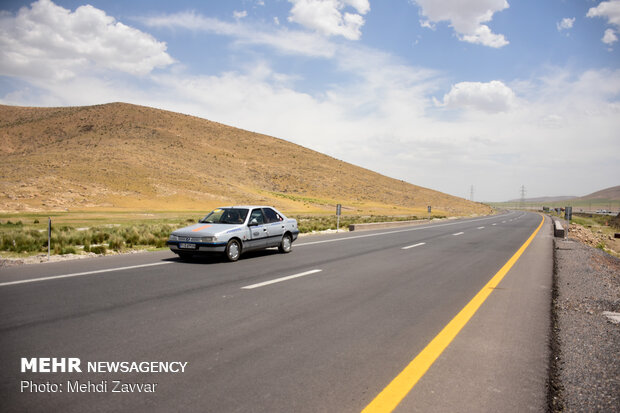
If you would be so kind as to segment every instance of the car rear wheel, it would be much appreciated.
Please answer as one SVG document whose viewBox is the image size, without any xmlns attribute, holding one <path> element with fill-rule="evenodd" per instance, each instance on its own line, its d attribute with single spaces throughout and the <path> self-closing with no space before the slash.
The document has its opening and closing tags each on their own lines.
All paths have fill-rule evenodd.
<svg viewBox="0 0 620 413">
<path fill-rule="evenodd" d="M 231 239 L 228 243 L 226 247 L 225 253 L 228 260 L 232 262 L 236 261 L 239 259 L 241 252 L 241 246 L 239 241 L 235 239 Z"/>
<path fill-rule="evenodd" d="M 278 248 L 281 253 L 289 253 L 292 249 L 292 239 L 291 235 L 287 233 L 287 234 L 284 235 Z"/>
</svg>

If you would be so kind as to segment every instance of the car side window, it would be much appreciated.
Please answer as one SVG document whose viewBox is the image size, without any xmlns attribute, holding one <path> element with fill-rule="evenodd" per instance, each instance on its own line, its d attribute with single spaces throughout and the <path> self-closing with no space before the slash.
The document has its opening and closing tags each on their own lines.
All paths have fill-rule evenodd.
<svg viewBox="0 0 620 413">
<path fill-rule="evenodd" d="M 259 226 L 260 225 L 264 224 L 264 219 L 262 211 L 259 209 L 253 209 L 250 218 L 250 222 L 251 222 L 256 219 L 256 220 Z"/>
<path fill-rule="evenodd" d="M 266 218 L 266 221 L 269 223 L 282 221 L 283 220 L 281 216 L 272 209 L 270 208 L 263 208 L 263 212 Z"/>
</svg>

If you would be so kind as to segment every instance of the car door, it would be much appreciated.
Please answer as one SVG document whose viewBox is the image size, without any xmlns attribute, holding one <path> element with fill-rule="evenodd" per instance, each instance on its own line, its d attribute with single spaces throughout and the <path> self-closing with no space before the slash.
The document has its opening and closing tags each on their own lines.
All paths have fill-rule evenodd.
<svg viewBox="0 0 620 413">
<path fill-rule="evenodd" d="M 265 219 L 262 211 L 259 207 L 251 211 L 250 217 L 248 223 L 248 227 L 250 235 L 249 240 L 245 243 L 244 248 L 248 249 L 252 249 L 265 248 L 267 245 L 268 230 L 265 224 Z"/>
<path fill-rule="evenodd" d="M 267 246 L 276 246 L 280 244 L 283 235 L 285 230 L 284 222 L 282 217 L 276 211 L 271 208 L 263 208 L 263 213 L 265 217 L 267 230 L 268 233 Z"/>
</svg>

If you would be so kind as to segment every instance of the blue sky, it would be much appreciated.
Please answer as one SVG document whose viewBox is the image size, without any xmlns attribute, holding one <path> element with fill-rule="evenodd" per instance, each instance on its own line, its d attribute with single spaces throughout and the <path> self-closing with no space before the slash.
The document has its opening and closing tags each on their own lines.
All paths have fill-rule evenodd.
<svg viewBox="0 0 620 413">
<path fill-rule="evenodd" d="M 388 1 L 364 0 L 88 1 L 40 0 L 36 2 L 8 1 L 0 5 L 0 103 L 27 106 L 76 106 L 121 101 L 186 113 L 253 131 L 275 136 L 408 182 L 468 198 L 472 184 L 476 201 L 496 201 L 518 198 L 523 184 L 529 197 L 552 195 L 582 195 L 620 183 L 620 0 L 392 0 Z"/>
</svg>

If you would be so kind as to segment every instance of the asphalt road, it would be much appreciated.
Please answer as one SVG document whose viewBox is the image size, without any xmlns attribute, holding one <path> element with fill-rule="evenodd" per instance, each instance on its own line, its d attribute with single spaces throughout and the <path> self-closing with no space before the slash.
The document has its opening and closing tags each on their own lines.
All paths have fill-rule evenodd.
<svg viewBox="0 0 620 413">
<path fill-rule="evenodd" d="M 289 255 L 270 250 L 246 255 L 233 264 L 214 257 L 185 263 L 167 251 L 0 269 L 0 403 L 3 411 L 85 411 L 314 412 L 358 412 L 364 409 L 470 301 L 530 237 L 543 219 L 537 213 L 511 212 L 503 215 L 378 231 L 300 237 Z M 552 261 L 550 229 L 547 221 L 528 249 L 450 345 L 400 403 L 396 411 L 544 411 Z M 184 372 L 88 372 L 88 362 L 185 362 Z M 82 372 L 49 373 L 21 372 L 21 359 L 35 358 L 80 358 Z M 116 380 L 122 383 L 155 384 L 155 392 L 112 392 Z M 75 383 L 88 384 L 107 384 L 106 392 L 70 392 Z M 48 391 L 55 383 L 62 392 Z"/>
</svg>

